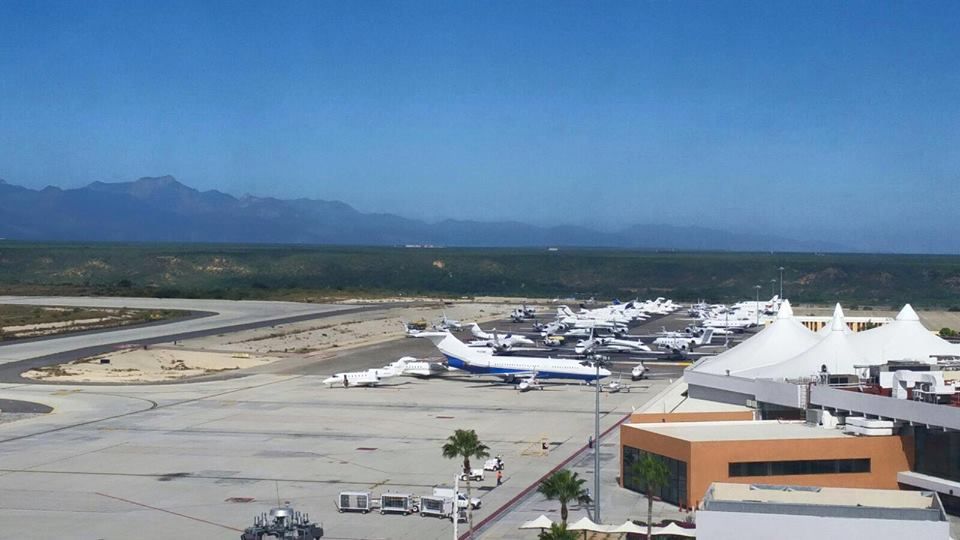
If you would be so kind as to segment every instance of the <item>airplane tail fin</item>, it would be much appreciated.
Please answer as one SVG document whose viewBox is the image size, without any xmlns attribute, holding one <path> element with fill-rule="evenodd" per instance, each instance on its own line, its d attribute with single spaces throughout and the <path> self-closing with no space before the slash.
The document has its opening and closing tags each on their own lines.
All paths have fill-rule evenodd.
<svg viewBox="0 0 960 540">
<path fill-rule="evenodd" d="M 461 358 L 472 358 L 476 353 L 449 332 L 422 332 L 416 337 L 422 337 L 428 339 L 445 355 L 454 355 Z"/>
<path fill-rule="evenodd" d="M 701 338 L 701 344 L 704 345 L 711 344 L 714 331 L 714 328 L 706 328 Z"/>
</svg>

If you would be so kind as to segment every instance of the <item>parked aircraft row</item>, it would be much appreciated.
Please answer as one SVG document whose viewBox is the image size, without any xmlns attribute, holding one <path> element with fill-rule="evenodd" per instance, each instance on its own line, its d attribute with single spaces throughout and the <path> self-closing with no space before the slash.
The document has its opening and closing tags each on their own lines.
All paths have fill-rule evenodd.
<svg viewBox="0 0 960 540">
<path fill-rule="evenodd" d="M 728 306 L 721 304 L 709 305 L 703 302 L 696 304 L 690 308 L 689 314 L 701 327 L 736 332 L 741 332 L 746 329 L 758 325 L 762 317 L 775 316 L 779 309 L 782 300 L 775 294 L 769 301 L 744 301 Z"/>
<path fill-rule="evenodd" d="M 341 385 L 345 388 L 352 386 L 375 386 L 388 379 L 403 375 L 421 377 L 429 377 L 441 374 L 449 370 L 442 363 L 421 361 L 411 357 L 403 357 L 381 368 L 375 368 L 354 372 L 336 373 L 322 381 L 329 387 L 336 385 Z"/>
</svg>

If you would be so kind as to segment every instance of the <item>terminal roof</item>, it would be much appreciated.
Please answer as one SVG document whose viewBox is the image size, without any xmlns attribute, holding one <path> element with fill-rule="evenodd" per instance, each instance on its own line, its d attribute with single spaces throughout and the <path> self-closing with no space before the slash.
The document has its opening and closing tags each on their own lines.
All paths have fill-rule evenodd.
<svg viewBox="0 0 960 540">
<path fill-rule="evenodd" d="M 723 421 L 701 422 L 651 423 L 633 423 L 627 425 L 640 429 L 668 437 L 694 442 L 717 441 L 778 440 L 841 438 L 852 437 L 837 429 L 829 429 L 811 425 L 801 421 Z"/>
<path fill-rule="evenodd" d="M 939 506 L 931 492 L 852 488 L 820 487 L 725 483 L 717 482 L 712 484 L 707 496 L 713 501 L 744 502 L 763 504 L 814 505 L 821 506 L 849 506 L 894 509 L 931 509 Z"/>
</svg>

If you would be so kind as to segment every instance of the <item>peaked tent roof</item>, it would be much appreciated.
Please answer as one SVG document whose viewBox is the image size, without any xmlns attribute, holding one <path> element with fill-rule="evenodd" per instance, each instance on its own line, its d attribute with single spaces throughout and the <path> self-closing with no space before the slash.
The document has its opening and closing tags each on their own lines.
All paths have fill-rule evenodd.
<svg viewBox="0 0 960 540">
<path fill-rule="evenodd" d="M 851 342 L 849 331 L 842 317 L 842 313 L 838 303 L 829 334 L 812 347 L 793 357 L 772 365 L 764 366 L 738 373 L 742 377 L 778 379 L 809 377 L 821 372 L 821 367 L 825 365 L 828 372 L 834 374 L 851 374 L 856 372 L 854 366 L 863 365 L 867 363 Z M 839 311 L 840 317 L 835 316 Z"/>
<path fill-rule="evenodd" d="M 851 335 L 851 343 L 870 364 L 880 364 L 893 360 L 912 360 L 930 363 L 936 363 L 930 355 L 960 355 L 960 346 L 951 343 L 933 334 L 920 322 L 920 318 L 910 305 L 906 303 L 893 322 Z"/>
<path fill-rule="evenodd" d="M 842 330 L 844 334 L 851 334 L 852 332 L 845 322 L 845 316 L 843 311 L 841 305 L 837 302 L 831 321 L 816 333 L 824 337 L 828 336 L 836 327 L 838 327 Z M 842 325 L 842 327 L 837 326 Z"/>
<path fill-rule="evenodd" d="M 763 366 L 775 364 L 795 356 L 817 344 L 821 339 L 793 317 L 793 311 L 788 301 L 784 299 L 775 321 L 755 335 L 747 339 L 737 346 L 714 357 L 705 359 L 693 370 L 707 373 L 724 374 L 729 370 L 731 374 Z"/>
</svg>

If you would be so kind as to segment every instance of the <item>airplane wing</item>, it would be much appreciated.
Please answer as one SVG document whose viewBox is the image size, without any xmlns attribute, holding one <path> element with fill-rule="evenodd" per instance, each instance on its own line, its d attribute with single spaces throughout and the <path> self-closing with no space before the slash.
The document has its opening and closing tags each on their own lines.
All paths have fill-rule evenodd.
<svg viewBox="0 0 960 540">
<path fill-rule="evenodd" d="M 538 373 L 536 370 L 532 370 L 528 371 L 518 371 L 509 373 L 499 374 L 493 375 L 505 381 L 518 379 L 525 378 L 535 378 Z"/>
</svg>

